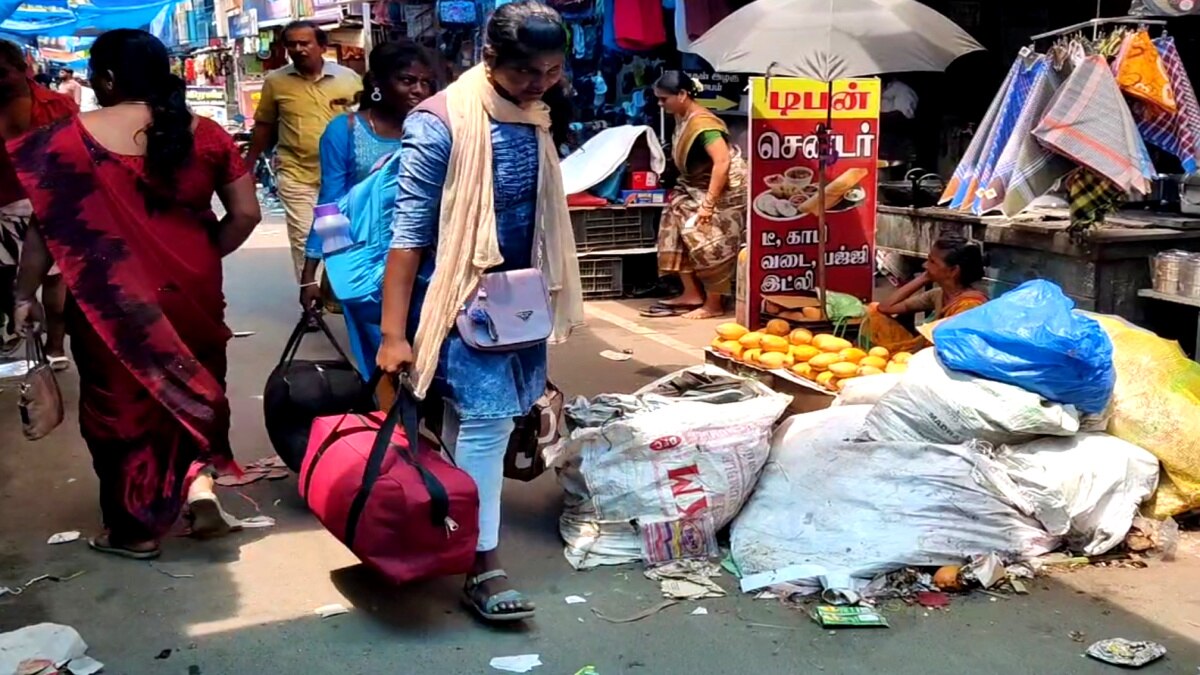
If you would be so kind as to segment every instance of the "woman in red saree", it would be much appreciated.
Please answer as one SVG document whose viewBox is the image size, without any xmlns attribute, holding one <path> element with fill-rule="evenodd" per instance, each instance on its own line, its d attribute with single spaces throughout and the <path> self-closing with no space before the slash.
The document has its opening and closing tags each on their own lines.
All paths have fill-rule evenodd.
<svg viewBox="0 0 1200 675">
<path fill-rule="evenodd" d="M 16 173 L 32 204 L 35 224 L 28 228 L 17 284 L 17 317 L 23 326 L 37 321 L 42 313 L 34 292 L 54 261 L 59 265 L 68 288 L 67 329 L 80 378 L 80 426 L 98 476 L 105 533 L 91 540 L 93 549 L 126 557 L 149 558 L 159 554 L 159 539 L 177 520 L 193 477 L 195 488 L 189 498 L 195 530 L 211 531 L 225 524 L 208 476 L 196 478 L 202 468 L 237 472 L 229 442 L 230 406 L 225 394 L 226 344 L 231 335 L 225 324 L 221 258 L 242 244 L 261 218 L 254 188 L 228 134 L 214 122 L 193 116 L 185 106 L 183 82 L 170 73 L 167 49 L 148 32 L 122 29 L 100 35 L 91 48 L 91 67 L 96 94 L 103 108 L 33 132 L 7 145 Z M 210 207 L 215 191 L 228 213 L 218 221 Z"/>
</svg>

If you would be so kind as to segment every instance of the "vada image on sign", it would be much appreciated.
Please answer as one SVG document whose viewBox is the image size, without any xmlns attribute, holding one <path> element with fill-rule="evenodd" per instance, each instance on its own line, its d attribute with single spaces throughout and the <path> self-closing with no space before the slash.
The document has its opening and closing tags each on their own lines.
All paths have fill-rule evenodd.
<svg viewBox="0 0 1200 675">
<path fill-rule="evenodd" d="M 818 214 L 820 197 L 813 170 L 802 165 L 787 169 L 784 173 L 765 176 L 764 181 L 769 189 L 756 196 L 753 205 L 758 216 L 774 221 L 789 221 Z M 825 197 L 826 213 L 841 213 L 859 207 L 866 201 L 867 193 L 860 183 L 868 176 L 868 171 L 861 168 L 849 168 L 827 185 Z"/>
</svg>

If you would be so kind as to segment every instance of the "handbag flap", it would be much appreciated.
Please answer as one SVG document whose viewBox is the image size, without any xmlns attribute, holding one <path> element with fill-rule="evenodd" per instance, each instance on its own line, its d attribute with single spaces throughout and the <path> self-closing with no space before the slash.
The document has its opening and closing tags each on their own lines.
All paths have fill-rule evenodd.
<svg viewBox="0 0 1200 675">
<path fill-rule="evenodd" d="M 471 338 L 481 345 L 513 345 L 545 341 L 551 336 L 552 328 L 549 307 L 549 297 L 544 278 L 540 271 L 533 269 L 525 269 L 498 273 L 486 274 L 482 277 L 479 288 L 466 313 L 466 318 L 471 326 Z"/>
</svg>

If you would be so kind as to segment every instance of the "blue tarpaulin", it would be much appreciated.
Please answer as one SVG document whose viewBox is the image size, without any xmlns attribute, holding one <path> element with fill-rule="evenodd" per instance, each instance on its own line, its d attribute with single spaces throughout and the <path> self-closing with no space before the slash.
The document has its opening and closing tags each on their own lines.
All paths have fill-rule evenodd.
<svg viewBox="0 0 1200 675">
<path fill-rule="evenodd" d="M 40 1 L 36 4 L 23 4 L 9 0 L 0 0 L 0 32 L 20 36 L 56 37 L 98 33 L 117 28 L 146 27 L 167 9 L 174 6 L 178 0 L 83 0 L 69 4 L 60 0 L 50 0 Z"/>
</svg>

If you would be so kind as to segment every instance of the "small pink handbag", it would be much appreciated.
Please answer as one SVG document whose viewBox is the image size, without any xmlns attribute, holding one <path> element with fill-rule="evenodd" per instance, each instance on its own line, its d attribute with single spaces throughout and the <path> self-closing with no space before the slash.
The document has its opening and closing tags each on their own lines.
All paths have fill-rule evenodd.
<svg viewBox="0 0 1200 675">
<path fill-rule="evenodd" d="M 494 352 L 518 350 L 546 342 L 552 333 L 552 322 L 549 295 L 543 274 L 537 269 L 522 269 L 483 274 L 475 295 L 456 317 L 456 327 L 465 343 L 475 349 Z"/>
</svg>

